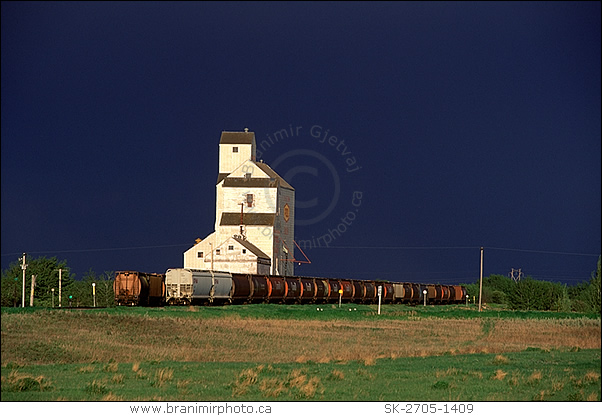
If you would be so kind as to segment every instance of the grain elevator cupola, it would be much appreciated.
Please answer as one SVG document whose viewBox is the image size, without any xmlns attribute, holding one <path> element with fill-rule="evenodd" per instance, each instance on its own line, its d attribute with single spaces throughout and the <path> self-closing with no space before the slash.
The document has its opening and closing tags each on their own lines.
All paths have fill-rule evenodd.
<svg viewBox="0 0 602 415">
<path fill-rule="evenodd" d="M 248 160 L 255 161 L 256 157 L 256 147 L 255 134 L 245 129 L 245 132 L 222 132 L 219 147 L 219 160 L 218 183 L 243 163 Z"/>
</svg>

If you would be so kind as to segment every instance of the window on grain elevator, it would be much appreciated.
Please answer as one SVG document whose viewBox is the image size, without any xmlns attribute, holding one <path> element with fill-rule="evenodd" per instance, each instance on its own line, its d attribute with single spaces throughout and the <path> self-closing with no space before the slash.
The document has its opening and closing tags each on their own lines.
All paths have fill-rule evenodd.
<svg viewBox="0 0 602 415">
<path fill-rule="evenodd" d="M 232 150 L 233 153 L 238 153 L 238 147 L 233 147 Z"/>
<path fill-rule="evenodd" d="M 247 206 L 249 207 L 253 207 L 253 204 L 254 198 L 253 194 L 248 194 L 246 195 L 247 201 Z"/>
</svg>

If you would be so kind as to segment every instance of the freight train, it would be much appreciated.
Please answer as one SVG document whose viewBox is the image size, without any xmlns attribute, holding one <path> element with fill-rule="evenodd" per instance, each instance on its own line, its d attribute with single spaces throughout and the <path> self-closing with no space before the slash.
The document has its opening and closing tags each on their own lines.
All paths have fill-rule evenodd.
<svg viewBox="0 0 602 415">
<path fill-rule="evenodd" d="M 114 284 L 115 300 L 118 305 L 156 306 L 169 305 L 243 304 L 250 303 L 334 303 L 339 301 L 359 303 L 378 303 L 379 294 L 383 303 L 422 304 L 426 297 L 426 304 L 454 304 L 463 302 L 466 297 L 466 288 L 458 285 L 425 284 L 330 278 L 299 276 L 282 276 L 243 274 L 216 271 L 173 268 L 167 270 L 165 274 L 152 274 L 135 271 L 116 271 Z"/>
</svg>

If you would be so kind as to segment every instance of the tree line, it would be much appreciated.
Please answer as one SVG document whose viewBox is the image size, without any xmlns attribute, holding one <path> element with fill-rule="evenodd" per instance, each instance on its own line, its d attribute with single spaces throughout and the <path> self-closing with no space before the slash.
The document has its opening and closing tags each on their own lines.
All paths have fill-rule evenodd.
<svg viewBox="0 0 602 415">
<path fill-rule="evenodd" d="M 601 312 L 601 260 L 599 256 L 596 271 L 592 272 L 590 280 L 586 282 L 582 282 L 573 286 L 555 282 L 536 280 L 528 276 L 517 281 L 502 275 L 492 275 L 483 278 L 482 297 L 482 302 L 489 303 L 503 304 L 512 309 L 521 310 L 560 311 Z M 479 292 L 479 280 L 475 283 L 467 285 L 467 292 L 470 297 L 478 298 Z"/>
<path fill-rule="evenodd" d="M 28 259 L 26 271 L 25 294 L 25 306 L 30 306 L 32 276 L 35 274 L 34 300 L 32 305 L 46 307 L 59 306 L 59 268 L 61 272 L 61 297 L 62 307 L 92 307 L 94 303 L 93 282 L 97 307 L 108 307 L 114 305 L 113 281 L 114 277 L 113 272 L 108 272 L 98 275 L 91 269 L 84 274 L 81 280 L 75 279 L 65 261 L 60 261 L 55 257 L 50 258 L 41 257 L 33 259 Z M 23 273 L 20 260 L 10 264 L 8 269 L 2 270 L 1 281 L 1 307 L 21 307 L 22 301 Z"/>
</svg>

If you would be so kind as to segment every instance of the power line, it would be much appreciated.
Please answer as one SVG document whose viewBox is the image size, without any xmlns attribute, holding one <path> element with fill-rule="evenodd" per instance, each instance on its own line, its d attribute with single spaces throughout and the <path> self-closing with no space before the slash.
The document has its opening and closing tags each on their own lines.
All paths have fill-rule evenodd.
<svg viewBox="0 0 602 415">
<path fill-rule="evenodd" d="M 78 253 L 95 252 L 118 251 L 129 250 L 146 249 L 169 248 L 176 247 L 191 246 L 191 244 L 178 244 L 174 245 L 166 245 L 144 246 L 121 247 L 113 248 L 97 248 L 91 249 L 71 250 L 49 251 L 28 251 L 28 254 L 47 254 L 70 253 Z M 1 254 L 1 256 L 8 256 L 17 255 L 20 253 L 8 253 L 4 254 Z"/>
<path fill-rule="evenodd" d="M 311 249 L 317 249 L 321 248 L 326 249 L 378 249 L 383 250 L 387 249 L 396 250 L 435 250 L 458 249 L 481 249 L 477 246 L 434 246 L 430 247 L 424 246 L 420 247 L 406 246 L 322 246 L 316 246 Z M 588 256 L 597 257 L 601 254 L 582 253 L 555 251 L 529 250 L 524 249 L 493 247 L 484 246 L 484 249 L 495 250 L 502 250 L 519 252 L 536 253 L 546 254 L 565 255 Z"/>
<path fill-rule="evenodd" d="M 404 250 L 426 250 L 449 249 L 481 249 L 477 246 L 451 246 L 429 247 L 422 247 L 400 246 L 316 246 L 311 249 L 321 249 L 319 248 L 328 249 L 381 249 Z"/>
<path fill-rule="evenodd" d="M 480 246 L 316 246 L 311 249 L 353 249 L 406 250 L 457 250 L 480 249 Z M 129 250 L 166 248 L 190 246 L 191 244 L 187 243 L 185 244 L 164 245 L 144 246 L 118 247 L 108 248 L 98 248 L 74 250 L 40 251 L 29 251 L 30 254 L 47 254 L 70 253 L 100 252 Z M 601 254 L 582 253 L 557 251 L 552 251 L 532 250 L 513 248 L 491 247 L 485 246 L 484 249 L 532 253 L 563 255 L 588 256 L 597 257 Z M 20 255 L 21 252 L 0 254 L 3 256 Z"/>
<path fill-rule="evenodd" d="M 597 257 L 601 254 L 580 253 L 570 252 L 552 251 L 530 250 L 511 248 L 489 247 L 484 247 L 487 249 L 498 250 L 513 251 L 518 252 L 537 253 L 546 254 L 565 255 L 588 256 Z"/>
</svg>

